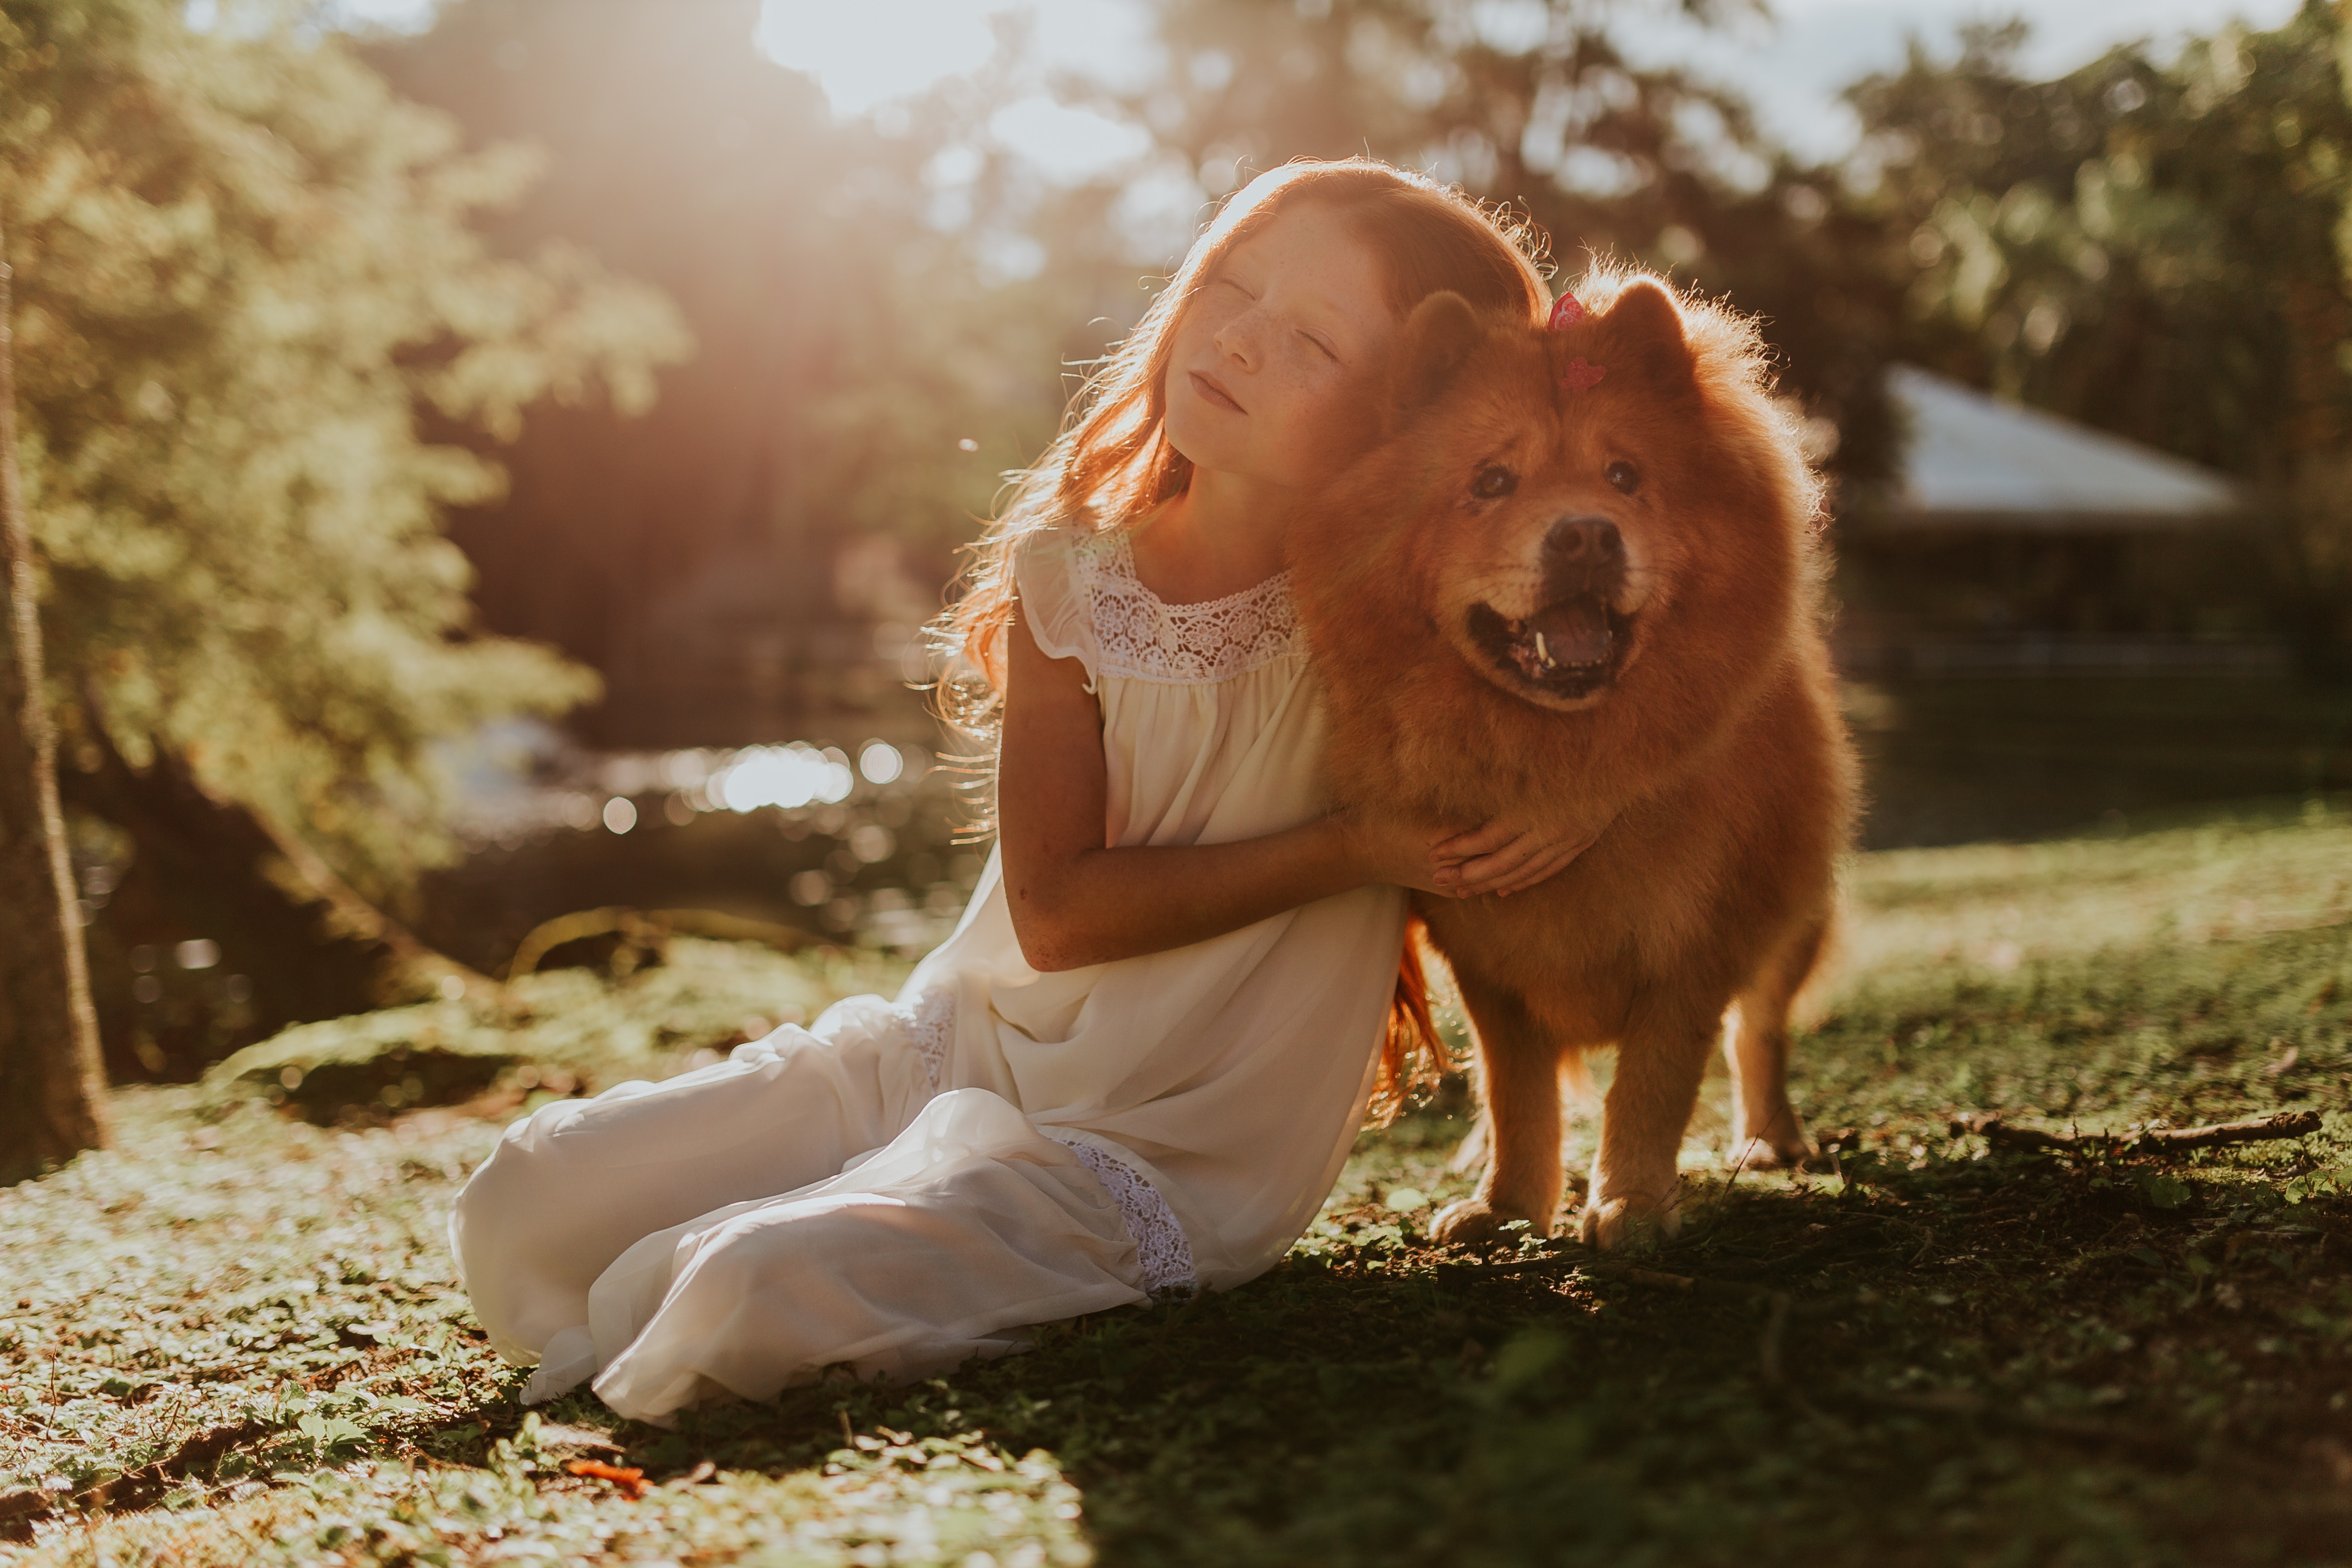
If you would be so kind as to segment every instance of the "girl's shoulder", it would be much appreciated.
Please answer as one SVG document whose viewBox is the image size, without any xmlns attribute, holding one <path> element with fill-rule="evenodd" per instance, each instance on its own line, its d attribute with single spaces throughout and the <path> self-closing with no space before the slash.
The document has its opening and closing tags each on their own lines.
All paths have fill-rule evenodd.
<svg viewBox="0 0 2352 1568">
<path fill-rule="evenodd" d="M 1055 658 L 1078 658 L 1086 671 L 1090 690 L 1103 673 L 1101 646 L 1095 628 L 1094 582 L 1098 574 L 1105 542 L 1097 531 L 1059 525 L 1033 527 L 1021 535 L 1010 551 L 1011 567 L 1024 620 L 1041 650 Z"/>
<path fill-rule="evenodd" d="M 1303 654 L 1304 642 L 1286 573 L 1219 599 L 1171 605 L 1159 599 L 1137 576 L 1128 530 L 1055 527 L 1035 531 L 1015 551 L 1015 572 L 1033 633 L 1049 655 L 1081 658 L 1092 680 L 1107 676 L 1172 684 L 1202 685 L 1230 680 L 1277 659 Z"/>
</svg>

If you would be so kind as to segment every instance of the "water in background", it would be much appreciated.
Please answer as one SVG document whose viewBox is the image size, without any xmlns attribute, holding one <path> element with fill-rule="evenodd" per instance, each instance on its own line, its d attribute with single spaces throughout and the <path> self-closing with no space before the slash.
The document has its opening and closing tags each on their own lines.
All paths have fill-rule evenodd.
<svg viewBox="0 0 2352 1568">
<path fill-rule="evenodd" d="M 471 858 L 430 882 L 421 935 L 486 973 L 499 973 L 528 932 L 543 921 L 592 908 L 700 909 L 797 927 L 824 939 L 919 954 L 947 935 L 977 879 L 988 845 L 970 836 L 971 774 L 944 766 L 928 747 L 851 735 L 732 750 L 614 754 L 572 751 L 551 733 L 520 732 L 533 753 L 528 768 L 485 768 L 468 788 Z M 1849 684 L 1846 701 L 1869 784 L 1863 847 L 1880 848 L 2126 829 L 2135 818 L 2250 797 L 2305 795 L 2352 787 L 2352 692 L 2303 686 L 2277 675 L 2147 678 L 2042 677 L 1919 679 Z"/>
</svg>

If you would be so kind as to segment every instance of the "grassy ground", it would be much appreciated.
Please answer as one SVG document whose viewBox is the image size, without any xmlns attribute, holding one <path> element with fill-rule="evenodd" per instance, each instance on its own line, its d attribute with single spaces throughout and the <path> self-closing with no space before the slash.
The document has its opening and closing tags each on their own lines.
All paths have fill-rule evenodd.
<svg viewBox="0 0 2352 1568">
<path fill-rule="evenodd" d="M 1853 933 L 1826 1014 L 1801 1048 L 1798 1095 L 1818 1129 L 1845 1129 L 1836 1174 L 1728 1173 L 1719 1079 L 1690 1134 L 1685 1237 L 1637 1268 L 1527 1243 L 1521 1259 L 1443 1256 L 1422 1238 L 1431 1207 L 1464 1187 L 1443 1164 L 1464 1123 L 1444 1105 L 1365 1140 L 1314 1231 L 1267 1278 L 1234 1293 L 1047 1329 L 1034 1352 L 904 1390 L 828 1383 L 761 1405 L 710 1406 L 673 1433 L 620 1423 L 584 1396 L 526 1415 L 513 1402 L 522 1377 L 483 1349 L 439 1237 L 450 1194 L 526 1097 L 679 1066 L 747 1029 L 884 974 L 682 942 L 668 965 L 612 986 L 551 975 L 521 1026 L 420 1008 L 366 1026 L 391 1064 L 355 1088 L 326 1034 L 241 1064 L 248 1089 L 125 1091 L 121 1147 L 0 1197 L 0 1563 L 539 1563 L 580 1560 L 775 1563 L 2352 1563 L 2352 822 L 2344 805 L 2205 819 L 2106 840 L 1876 854 L 1853 868 Z M 2099 1132 L 2302 1107 L 2325 1113 L 2319 1135 L 2177 1159 L 2001 1154 L 1949 1130 L 1951 1113 L 1992 1107 L 2021 1123 Z M 644 1472 L 640 1485 L 570 1473 L 584 1458 Z M 478 1082 L 434 1066 L 473 1051 Z"/>
</svg>

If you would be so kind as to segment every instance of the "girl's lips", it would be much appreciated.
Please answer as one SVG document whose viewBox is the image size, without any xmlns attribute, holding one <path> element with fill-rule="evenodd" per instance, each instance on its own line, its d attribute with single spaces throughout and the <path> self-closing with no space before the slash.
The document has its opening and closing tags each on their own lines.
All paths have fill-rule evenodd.
<svg viewBox="0 0 2352 1568">
<path fill-rule="evenodd" d="M 1190 377 L 1197 392 L 1206 402 L 1237 412 L 1245 412 L 1235 399 L 1213 378 L 1199 372 L 1189 372 Z"/>
</svg>

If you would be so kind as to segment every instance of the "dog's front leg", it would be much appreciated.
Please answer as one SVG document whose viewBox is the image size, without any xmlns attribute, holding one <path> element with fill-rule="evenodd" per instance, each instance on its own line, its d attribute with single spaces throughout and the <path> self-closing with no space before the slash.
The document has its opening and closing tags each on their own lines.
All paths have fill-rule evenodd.
<svg viewBox="0 0 2352 1568">
<path fill-rule="evenodd" d="M 1527 1220 L 1536 1237 L 1550 1236 L 1562 1185 L 1559 1062 L 1562 1048 L 1538 1026 L 1520 995 L 1457 973 L 1457 984 L 1476 1032 L 1482 1106 L 1489 1143 L 1486 1171 L 1475 1195 L 1449 1205 L 1433 1218 L 1430 1234 L 1439 1242 L 1473 1242 L 1494 1238 L 1512 1221 Z"/>
<path fill-rule="evenodd" d="M 1647 1020 L 1630 1030 L 1620 1045 L 1618 1064 L 1605 1100 L 1601 1142 L 1580 1220 L 1580 1234 L 1586 1244 L 1610 1249 L 1637 1240 L 1645 1230 L 1662 1237 L 1675 1235 L 1680 1224 L 1678 1155 L 1719 1024 L 1719 1014 L 1703 1018 L 1680 1016 Z"/>
</svg>

